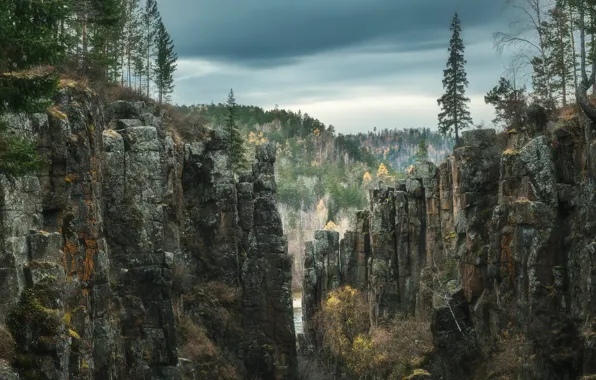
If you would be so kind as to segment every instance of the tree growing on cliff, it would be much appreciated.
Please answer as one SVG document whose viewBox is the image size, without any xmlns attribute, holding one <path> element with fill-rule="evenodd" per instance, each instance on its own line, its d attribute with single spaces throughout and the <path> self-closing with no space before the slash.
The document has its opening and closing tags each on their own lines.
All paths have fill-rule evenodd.
<svg viewBox="0 0 596 380">
<path fill-rule="evenodd" d="M 498 124 L 503 124 L 506 128 L 519 129 L 524 125 L 526 120 L 527 98 L 525 91 L 525 87 L 517 88 L 512 82 L 505 78 L 501 77 L 498 85 L 486 94 L 484 98 L 486 104 L 490 104 L 495 107 L 496 115 L 495 119 L 493 119 L 493 123 Z"/>
<path fill-rule="evenodd" d="M 27 139 L 8 133 L 2 119 L 3 114 L 10 112 L 43 112 L 57 88 L 58 78 L 52 67 L 46 66 L 61 63 L 65 54 L 64 41 L 59 31 L 59 21 L 66 17 L 65 2 L 60 0 L 41 2 L 24 2 L 20 0 L 0 0 L 0 50 L 2 54 L 0 58 L 0 173 L 11 178 L 36 170 L 40 163 L 35 144 Z"/>
<path fill-rule="evenodd" d="M 246 154 L 244 144 L 236 119 L 236 109 L 237 105 L 235 99 L 233 89 L 231 89 L 228 98 L 226 106 L 228 112 L 226 120 L 226 129 L 228 133 L 229 141 L 229 161 L 230 169 L 236 172 L 237 171 L 246 168 L 247 164 L 245 154 Z"/>
<path fill-rule="evenodd" d="M 161 105 L 164 99 L 167 99 L 172 92 L 174 87 L 173 75 L 177 67 L 177 55 L 174 51 L 174 44 L 160 17 L 158 23 L 155 43 L 157 51 L 155 65 L 153 73 L 158 92 L 158 100 Z"/>
<path fill-rule="evenodd" d="M 415 155 L 415 157 L 417 162 L 421 162 L 428 161 L 428 148 L 425 139 L 421 139 L 418 145 L 418 149 Z"/>
<path fill-rule="evenodd" d="M 151 92 L 150 90 L 153 64 L 152 60 L 155 55 L 155 38 L 157 31 L 157 22 L 159 18 L 159 11 L 157 7 L 157 0 L 146 0 L 145 9 L 142 15 L 143 31 L 143 47 L 145 50 L 144 55 L 145 53 L 144 75 L 146 78 L 146 96 L 149 97 Z"/>
<path fill-rule="evenodd" d="M 437 101 L 442 110 L 438 115 L 439 121 L 439 130 L 444 134 L 453 131 L 457 142 L 459 135 L 459 130 L 469 127 L 472 123 L 467 103 L 471 100 L 465 96 L 465 89 L 468 85 L 467 75 L 465 71 L 464 46 L 461 36 L 461 23 L 457 12 L 453 18 L 450 29 L 452 33 L 450 44 L 448 49 L 449 55 L 447 62 L 447 67 L 444 71 L 443 85 L 445 92 Z"/>
<path fill-rule="evenodd" d="M 568 104 L 569 90 L 574 87 L 574 72 L 578 69 L 574 57 L 575 48 L 573 37 L 573 32 L 570 28 L 569 16 L 565 11 L 563 5 L 559 5 L 549 10 L 550 20 L 545 25 L 545 43 L 549 49 L 550 55 L 548 62 L 549 66 L 548 69 L 553 75 L 551 86 L 554 93 L 560 94 L 561 103 L 564 108 Z"/>
</svg>

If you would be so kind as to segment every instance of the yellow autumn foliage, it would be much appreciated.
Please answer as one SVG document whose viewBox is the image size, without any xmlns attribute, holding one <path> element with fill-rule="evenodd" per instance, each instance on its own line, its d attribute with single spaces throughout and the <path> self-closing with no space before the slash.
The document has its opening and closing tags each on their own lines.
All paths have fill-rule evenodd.
<svg viewBox="0 0 596 380">
<path fill-rule="evenodd" d="M 383 163 L 381 163 L 377 171 L 377 177 L 381 178 L 390 176 L 387 168 Z"/>
<path fill-rule="evenodd" d="M 363 182 L 365 182 L 366 183 L 371 181 L 372 179 L 372 178 L 371 174 L 367 171 L 366 171 L 363 176 Z"/>
<path fill-rule="evenodd" d="M 319 332 L 323 335 L 324 344 L 330 351 L 333 356 L 340 359 L 348 371 L 360 378 L 373 378 L 400 379 L 413 373 L 422 373 L 426 370 L 420 368 L 426 364 L 426 356 L 432 348 L 432 336 L 429 323 L 422 323 L 409 319 L 397 319 L 386 325 L 381 327 L 370 328 L 369 306 L 364 295 L 359 290 L 349 286 L 344 286 L 330 292 L 315 318 Z"/>
<path fill-rule="evenodd" d="M 326 230 L 330 230 L 337 231 L 339 227 L 339 226 L 332 221 L 328 221 L 324 228 Z"/>
<path fill-rule="evenodd" d="M 258 132 L 258 134 L 254 132 L 251 131 L 248 136 L 248 142 L 251 144 L 261 144 L 267 142 L 268 140 L 265 136 L 264 138 L 263 132 Z"/>
</svg>

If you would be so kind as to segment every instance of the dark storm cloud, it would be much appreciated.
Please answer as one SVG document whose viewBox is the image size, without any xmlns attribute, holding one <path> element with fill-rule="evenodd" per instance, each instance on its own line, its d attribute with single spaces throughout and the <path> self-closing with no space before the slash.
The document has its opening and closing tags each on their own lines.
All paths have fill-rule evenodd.
<svg viewBox="0 0 596 380">
<path fill-rule="evenodd" d="M 159 0 L 161 12 L 174 40 L 179 57 L 173 101 L 180 104 L 193 104 L 225 101 L 230 88 L 234 89 L 238 103 L 271 108 L 275 105 L 309 113 L 342 132 L 368 131 L 374 126 L 381 128 L 425 126 L 435 128 L 438 109 L 436 100 L 442 93 L 442 77 L 445 66 L 450 35 L 449 26 L 455 10 L 461 16 L 469 85 L 466 95 L 472 99 L 471 108 L 473 120 L 492 120 L 494 111 L 484 103 L 484 94 L 494 86 L 503 72 L 508 57 L 498 57 L 492 45 L 492 33 L 505 27 L 507 21 L 502 12 L 504 0 Z"/>
<path fill-rule="evenodd" d="M 230 62 L 251 67 L 271 67 L 293 64 L 301 57 L 348 47 L 366 46 L 370 49 L 386 50 L 390 52 L 423 51 L 445 44 L 444 37 L 454 12 L 459 11 L 464 28 L 486 27 L 495 24 L 501 14 L 502 4 L 501 0 L 308 0 L 292 1 L 270 0 L 210 0 L 161 0 L 160 7 L 162 15 L 175 41 L 178 54 L 182 58 L 198 58 Z"/>
</svg>

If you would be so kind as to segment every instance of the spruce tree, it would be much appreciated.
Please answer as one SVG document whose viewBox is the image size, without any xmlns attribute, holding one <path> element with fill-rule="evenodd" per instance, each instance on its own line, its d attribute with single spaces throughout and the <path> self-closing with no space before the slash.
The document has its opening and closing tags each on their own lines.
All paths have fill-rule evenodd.
<svg viewBox="0 0 596 380">
<path fill-rule="evenodd" d="M 465 71 L 464 46 L 461 36 L 461 24 L 457 12 L 453 18 L 450 29 L 452 36 L 448 50 L 449 54 L 447 63 L 447 67 L 444 72 L 443 86 L 446 92 L 437 101 L 442 110 L 438 115 L 439 121 L 439 129 L 441 133 L 446 134 L 451 131 L 455 132 L 456 142 L 459 138 L 459 130 L 469 127 L 472 123 L 467 103 L 471 100 L 465 96 L 465 89 L 468 85 L 467 75 Z"/>
<path fill-rule="evenodd" d="M 426 144 L 426 139 L 421 139 L 418 145 L 418 149 L 415 155 L 416 161 L 417 162 L 421 162 L 428 161 L 428 148 Z"/>
<path fill-rule="evenodd" d="M 236 119 L 236 109 L 237 107 L 233 91 L 231 88 L 228 98 L 226 106 L 228 112 L 226 120 L 226 128 L 230 140 L 229 143 L 229 157 L 230 169 L 236 172 L 239 170 L 246 168 L 247 163 L 245 157 L 245 149 L 244 144 Z"/>
<path fill-rule="evenodd" d="M 50 65 L 59 64 L 64 58 L 65 46 L 60 28 L 61 23 L 67 16 L 66 2 L 59 0 L 42 2 L 27 0 L 0 0 L 0 50 L 2 54 L 0 58 L 0 174 L 12 178 L 35 170 L 40 163 L 35 144 L 22 137 L 7 134 L 2 117 L 7 112 L 42 112 L 50 103 L 58 84 L 58 77 Z"/>
<path fill-rule="evenodd" d="M 174 44 L 160 17 L 157 23 L 157 30 L 155 42 L 156 50 L 156 57 L 155 66 L 153 71 L 154 79 L 158 92 L 158 100 L 161 105 L 165 97 L 166 100 L 173 90 L 174 85 L 173 80 L 173 74 L 176 69 L 177 54 L 174 51 Z"/>
<path fill-rule="evenodd" d="M 51 96 L 57 87 L 58 79 L 53 70 L 49 67 L 43 68 L 38 66 L 59 64 L 64 60 L 65 50 L 62 36 L 59 31 L 60 22 L 66 17 L 65 2 L 60 0 L 42 2 L 27 0 L 0 0 L 0 49 L 1 53 L 0 58 L 0 113 L 15 111 L 35 112 L 43 110 L 47 106 Z"/>
</svg>

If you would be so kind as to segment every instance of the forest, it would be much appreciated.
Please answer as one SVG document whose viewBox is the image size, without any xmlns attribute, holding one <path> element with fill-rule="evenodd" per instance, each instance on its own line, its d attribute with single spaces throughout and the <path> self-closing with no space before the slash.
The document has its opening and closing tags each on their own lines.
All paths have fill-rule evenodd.
<svg viewBox="0 0 596 380">
<path fill-rule="evenodd" d="M 451 151 L 454 139 L 427 128 L 375 131 L 353 135 L 337 133 L 333 125 L 327 125 L 307 113 L 289 111 L 282 109 L 265 110 L 256 106 L 236 105 L 234 113 L 237 125 L 247 144 L 246 155 L 252 156 L 256 145 L 267 141 L 274 142 L 277 147 L 276 176 L 278 204 L 285 232 L 288 237 L 290 254 L 294 256 L 294 287 L 300 289 L 302 280 L 302 263 L 304 255 L 304 242 L 312 237 L 316 229 L 332 229 L 341 233 L 350 228 L 356 210 L 367 208 L 370 201 L 369 190 L 378 186 L 381 181 L 391 186 L 398 178 L 405 178 L 406 169 L 417 162 L 420 143 L 424 141 L 426 153 L 424 158 L 439 164 Z M 176 107 L 189 120 L 191 125 L 212 126 L 226 125 L 229 112 L 226 104 L 219 103 Z"/>
</svg>

